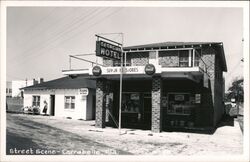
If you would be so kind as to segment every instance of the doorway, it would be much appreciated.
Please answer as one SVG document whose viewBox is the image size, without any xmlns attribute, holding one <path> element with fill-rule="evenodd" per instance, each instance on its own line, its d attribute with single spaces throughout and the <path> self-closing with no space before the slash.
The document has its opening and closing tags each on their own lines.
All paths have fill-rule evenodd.
<svg viewBox="0 0 250 162">
<path fill-rule="evenodd" d="M 149 130 L 151 126 L 152 107 L 152 104 L 151 93 L 144 93 L 143 96 L 143 122 L 146 128 L 147 127 Z"/>
<path fill-rule="evenodd" d="M 55 115 L 55 95 L 50 95 L 50 115 L 53 116 Z"/>
</svg>

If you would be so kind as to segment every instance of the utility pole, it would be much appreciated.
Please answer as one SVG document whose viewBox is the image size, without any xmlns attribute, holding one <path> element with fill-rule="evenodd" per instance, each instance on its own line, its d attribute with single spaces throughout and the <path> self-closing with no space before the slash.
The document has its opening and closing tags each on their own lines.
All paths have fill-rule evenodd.
<svg viewBox="0 0 250 162">
<path fill-rule="evenodd" d="M 121 135 L 121 113 L 122 99 L 122 84 L 123 70 L 123 33 L 121 33 L 122 37 L 121 54 L 122 52 L 121 57 L 121 64 L 120 68 L 121 66 L 120 71 L 120 87 L 119 102 L 119 135 Z"/>
</svg>

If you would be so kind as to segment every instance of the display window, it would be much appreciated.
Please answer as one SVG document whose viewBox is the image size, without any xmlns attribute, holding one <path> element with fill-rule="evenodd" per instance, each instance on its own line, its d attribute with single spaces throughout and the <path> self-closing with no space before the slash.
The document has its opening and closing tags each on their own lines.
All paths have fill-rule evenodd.
<svg viewBox="0 0 250 162">
<path fill-rule="evenodd" d="M 194 106 L 194 96 L 188 93 L 170 93 L 172 94 L 168 94 L 168 104 L 169 102 L 167 113 L 171 115 L 171 114 L 176 115 L 191 115 L 192 109 Z"/>
<path fill-rule="evenodd" d="M 123 93 L 122 96 L 122 113 L 139 113 L 140 111 L 140 94 L 138 93 Z"/>
</svg>

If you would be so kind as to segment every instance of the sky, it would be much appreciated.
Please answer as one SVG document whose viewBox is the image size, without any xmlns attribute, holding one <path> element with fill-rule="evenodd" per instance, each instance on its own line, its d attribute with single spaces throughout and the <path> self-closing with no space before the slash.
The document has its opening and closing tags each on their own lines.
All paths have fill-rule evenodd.
<svg viewBox="0 0 250 162">
<path fill-rule="evenodd" d="M 178 42 L 223 42 L 227 64 L 228 72 L 224 74 L 227 88 L 235 77 L 243 77 L 243 62 L 240 61 L 243 57 L 242 49 L 243 45 L 243 12 L 242 8 L 216 7 L 209 7 L 205 8 L 197 7 L 7 7 L 7 52 L 6 67 L 7 80 L 21 80 L 37 78 L 44 78 L 45 81 L 55 79 L 63 76 L 61 71 L 69 69 L 69 55 L 94 53 L 96 39 L 95 34 L 102 33 L 124 33 L 124 46 L 137 45 L 152 43 L 172 41 Z M 72 68 L 83 68 L 90 67 L 90 64 L 82 61 L 72 60 Z M 115 35 L 108 35 L 108 37 L 117 41 L 121 41 L 121 36 Z M 82 57 L 93 61 L 97 58 L 93 55 Z"/>
</svg>

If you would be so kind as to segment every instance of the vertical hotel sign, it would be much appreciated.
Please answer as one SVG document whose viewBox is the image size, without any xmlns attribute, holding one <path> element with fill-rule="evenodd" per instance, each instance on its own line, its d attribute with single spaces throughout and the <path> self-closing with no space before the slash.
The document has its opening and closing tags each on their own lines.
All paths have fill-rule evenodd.
<svg viewBox="0 0 250 162">
<path fill-rule="evenodd" d="M 96 56 L 109 58 L 112 59 L 119 60 L 121 59 L 122 51 L 121 47 L 116 45 L 111 44 L 101 40 L 97 40 L 99 41 L 96 41 Z"/>
</svg>

